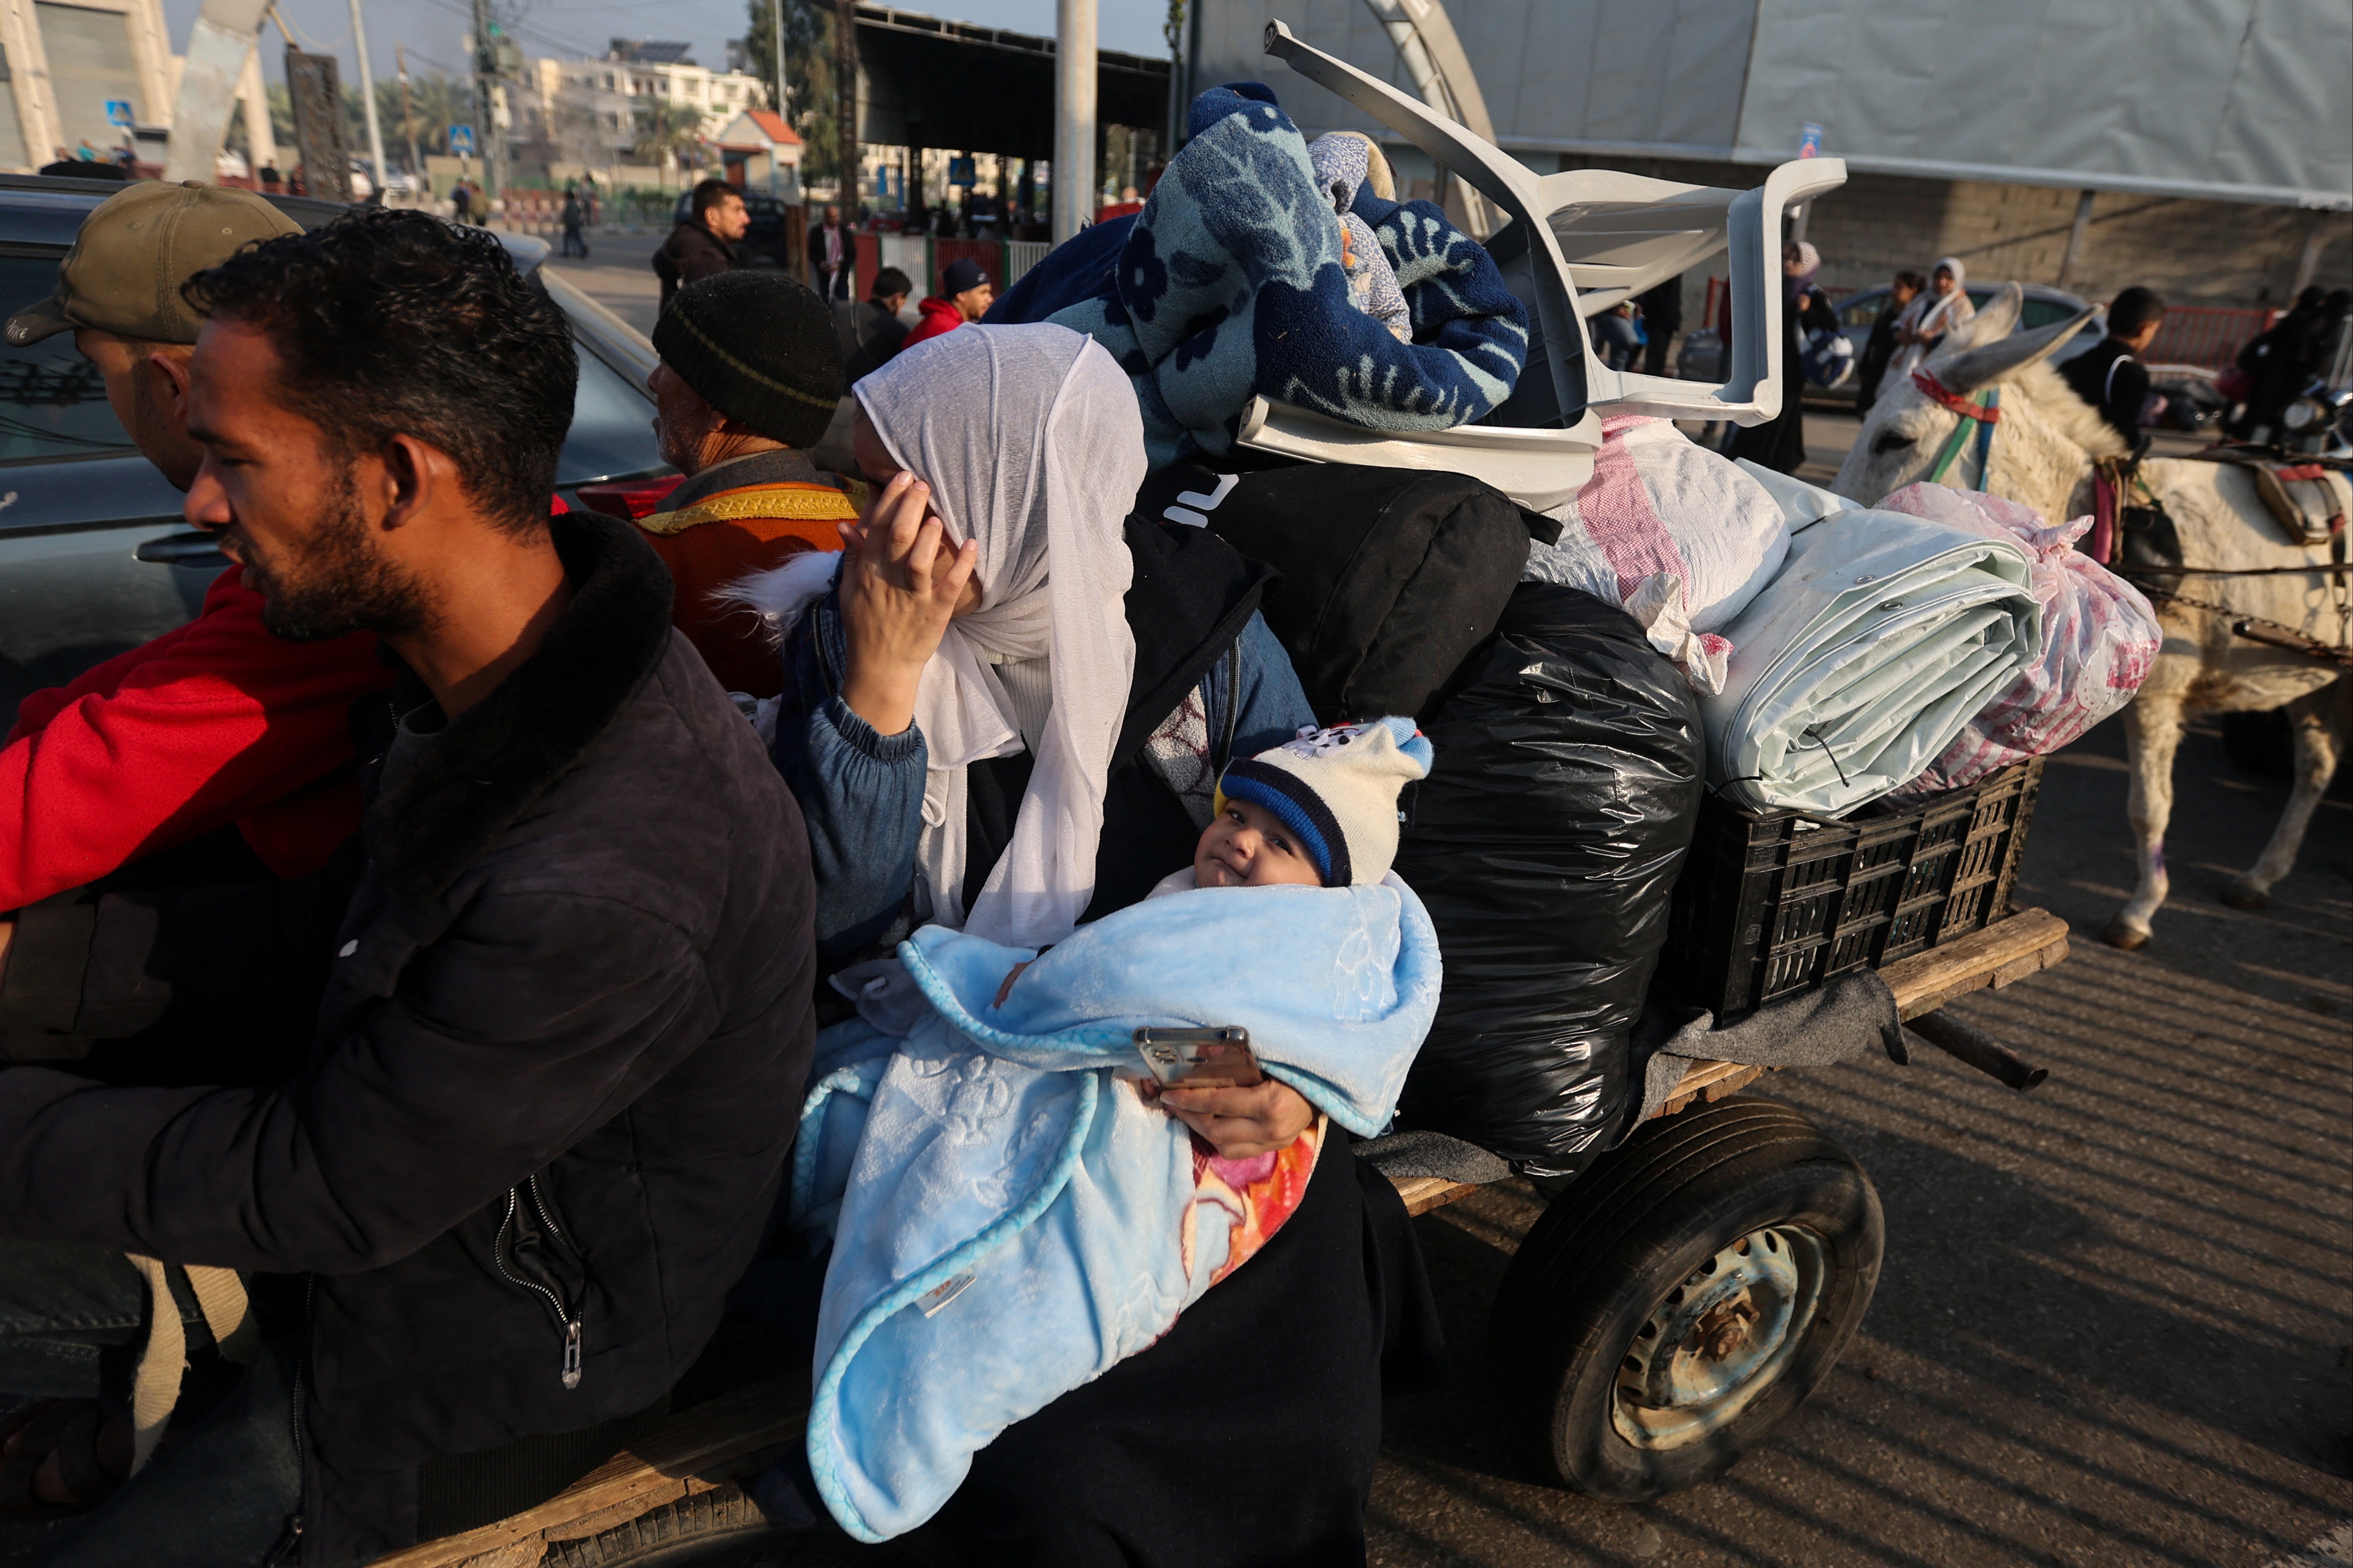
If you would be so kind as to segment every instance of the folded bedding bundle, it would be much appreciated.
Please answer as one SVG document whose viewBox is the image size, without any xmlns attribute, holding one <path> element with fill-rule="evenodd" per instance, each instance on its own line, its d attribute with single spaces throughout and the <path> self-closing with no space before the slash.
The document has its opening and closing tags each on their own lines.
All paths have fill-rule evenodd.
<svg viewBox="0 0 2353 1568">
<path fill-rule="evenodd" d="M 1430 203 L 1383 200 L 1328 148 L 1319 173 L 1302 134 L 1261 83 L 1240 83 L 1203 92 L 1190 109 L 1190 136 L 1124 237 L 1082 235 L 1041 261 L 987 316 L 990 322 L 1049 319 L 1092 335 L 1116 356 L 1136 387 L 1152 467 L 1229 451 L 1241 412 L 1254 395 L 1294 405 L 1356 426 L 1390 431 L 1448 429 L 1480 419 L 1509 397 L 1526 358 L 1526 317 L 1490 256 Z M 1377 244 L 1384 268 L 1350 267 L 1351 233 L 1362 230 Z M 1402 341 L 1387 322 L 1409 327 Z"/>
<path fill-rule="evenodd" d="M 1847 510 L 1798 531 L 1782 571 L 1723 632 L 1733 646 L 1725 689 L 1702 700 L 1711 783 L 1731 804 L 1751 809 L 1789 808 L 1836 816 L 1885 795 L 1925 771 L 1998 692 L 2010 685 L 2042 651 L 2042 620 L 2031 583 L 2031 558 L 2021 544 L 1892 512 Z"/>
</svg>

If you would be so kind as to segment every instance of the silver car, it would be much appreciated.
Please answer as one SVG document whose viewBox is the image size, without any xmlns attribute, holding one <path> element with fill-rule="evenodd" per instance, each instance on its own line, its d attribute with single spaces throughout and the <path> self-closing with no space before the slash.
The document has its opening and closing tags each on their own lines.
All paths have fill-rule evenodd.
<svg viewBox="0 0 2353 1568">
<path fill-rule="evenodd" d="M 1890 290 L 1883 286 L 1851 293 L 1835 306 L 1841 331 L 1853 346 L 1856 363 L 1860 363 L 1873 327 L 1889 300 Z M 2041 285 L 2021 285 L 2025 298 L 2020 329 L 2032 330 L 2071 318 L 2091 303 L 2064 290 Z M 1717 364 L 1722 352 L 1720 338 L 1713 329 L 1702 329 L 1684 337 L 1678 356 L 1678 374 L 1686 379 L 1718 379 Z M 2105 334 L 2104 310 L 2052 357 L 2059 364 L 2092 348 Z M 1808 383 L 1804 389 L 1807 401 L 1849 405 L 1857 398 L 1859 377 L 1851 374 L 1839 387 L 1825 388 Z M 1981 310 L 2000 290 L 2002 284 L 1970 284 L 1965 289 L 1973 306 Z"/>
<path fill-rule="evenodd" d="M 108 405 L 98 370 L 61 334 L 24 348 L 0 343 L 0 733 L 31 691 L 64 683 L 86 668 L 192 619 L 212 581 L 227 563 L 208 534 L 189 529 L 181 516 L 182 496 L 136 451 Z M 657 359 L 646 338 L 550 271 L 539 278 L 572 322 L 581 369 L 574 422 L 558 463 L 559 494 L 592 482 L 629 479 L 666 471 L 651 432 L 653 407 L 645 382 Z M 86 215 L 121 185 L 111 182 L 0 175 L 0 315 L 54 293 L 58 267 Z M 330 222 L 344 209 L 319 200 L 272 197 L 274 203 L 306 228 Z M 534 271 L 550 248 L 537 238 L 501 235 L 520 268 Z"/>
</svg>

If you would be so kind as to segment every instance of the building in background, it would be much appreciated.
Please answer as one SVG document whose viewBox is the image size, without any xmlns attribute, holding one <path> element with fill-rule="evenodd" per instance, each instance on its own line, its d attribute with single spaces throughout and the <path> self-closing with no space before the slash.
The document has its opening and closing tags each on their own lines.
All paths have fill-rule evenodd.
<svg viewBox="0 0 2353 1568">
<path fill-rule="evenodd" d="M 69 158 L 85 143 L 103 158 L 126 143 L 130 132 L 110 117 L 109 104 L 126 104 L 133 126 L 154 128 L 169 124 L 180 62 L 172 53 L 160 0 L 81 0 L 70 5 L 43 0 L 16 0 L 0 12 L 0 169 L 27 172 L 52 160 L 60 147 Z"/>
<path fill-rule="evenodd" d="M 528 62 L 530 135 L 549 144 L 559 161 L 589 164 L 611 163 L 631 157 L 661 110 L 686 109 L 697 115 L 693 133 L 712 142 L 747 110 L 766 103 L 761 80 L 738 69 L 716 72 L 694 62 L 685 43 L 615 39 L 603 58 L 582 60 L 534 59 Z"/>
<path fill-rule="evenodd" d="M 2055 283 L 2093 299 L 2143 282 L 2179 303 L 2278 305 L 2306 283 L 2353 284 L 2353 10 L 2341 0 L 2082 0 L 2066 6 L 1993 7 L 1947 0 L 1446 0 L 1502 146 L 1537 171 L 1591 166 L 1738 189 L 1760 183 L 1768 167 L 1796 155 L 1806 124 L 1822 127 L 1821 152 L 1846 159 L 1851 179 L 1808 219 L 1828 285 L 1883 284 L 1892 271 L 1957 254 L 1977 279 Z M 1412 93 L 1377 6 L 1354 0 L 1199 0 L 1187 71 L 1194 89 L 1240 79 L 1267 81 L 1305 132 L 1360 128 L 1391 146 L 1407 182 L 1435 174 L 1425 156 L 1262 53 L 1264 26 L 1278 15 L 1303 38 Z"/>
<path fill-rule="evenodd" d="M 788 205 L 800 202 L 799 170 L 805 142 L 774 110 L 746 109 L 720 129 L 714 139 L 722 159 L 724 178 L 740 188 L 768 193 Z"/>
</svg>

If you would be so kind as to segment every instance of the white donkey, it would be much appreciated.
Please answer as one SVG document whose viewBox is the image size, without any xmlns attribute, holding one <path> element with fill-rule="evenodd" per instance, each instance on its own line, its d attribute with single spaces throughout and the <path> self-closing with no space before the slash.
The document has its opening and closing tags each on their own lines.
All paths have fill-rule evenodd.
<svg viewBox="0 0 2353 1568">
<path fill-rule="evenodd" d="M 2140 848 L 2137 889 L 2103 934 L 2116 947 L 2143 946 L 2168 888 L 2162 847 L 2172 805 L 2171 768 L 2188 710 L 2261 710 L 2288 705 L 2295 741 L 2294 795 L 2260 860 L 2221 889 L 2227 903 L 2259 909 L 2290 868 L 2346 742 L 2344 708 L 2334 666 L 2233 636 L 2235 616 L 2267 618 L 2331 644 L 2344 637 L 2327 574 L 2183 577 L 2179 593 L 2229 607 L 2227 615 L 2156 598 L 2164 646 L 2125 720 L 2131 780 L 2127 812 Z M 2122 439 L 2045 362 L 2088 318 L 2017 332 L 2022 294 L 2014 283 L 1923 366 L 1956 399 L 1999 384 L 2000 415 L 1981 489 L 2033 507 L 2052 521 L 2092 511 L 2094 459 L 2124 452 Z M 2147 459 L 2139 473 L 2177 524 L 2185 566 L 2232 570 L 2327 563 L 2327 548 L 2290 546 L 2242 468 L 2189 459 Z M 1888 384 L 1865 422 L 1834 485 L 1839 493 L 1868 504 L 1928 475 L 1963 416 L 1907 381 Z M 1979 483 L 1974 437 L 1946 480 L 1959 487 Z"/>
</svg>

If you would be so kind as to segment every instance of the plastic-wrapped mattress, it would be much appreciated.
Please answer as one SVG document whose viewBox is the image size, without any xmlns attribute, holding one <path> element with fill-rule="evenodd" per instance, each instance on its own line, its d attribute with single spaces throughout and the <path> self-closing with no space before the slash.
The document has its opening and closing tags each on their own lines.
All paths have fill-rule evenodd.
<svg viewBox="0 0 2353 1568">
<path fill-rule="evenodd" d="M 1927 769 L 1977 714 L 2038 658 L 2042 632 L 2029 552 L 2020 544 L 1885 510 L 1838 511 L 1797 531 L 1781 572 L 1724 631 L 1733 646 L 1725 689 L 1702 699 L 1710 783 L 1733 804 L 1750 809 L 1791 808 L 1835 816 L 1889 793 Z"/>
</svg>

